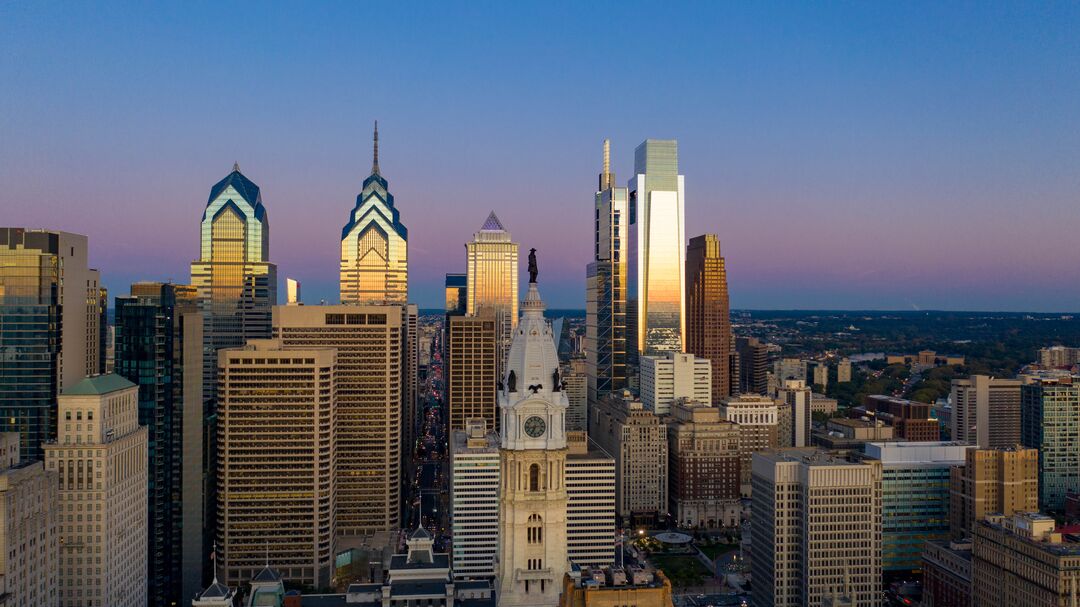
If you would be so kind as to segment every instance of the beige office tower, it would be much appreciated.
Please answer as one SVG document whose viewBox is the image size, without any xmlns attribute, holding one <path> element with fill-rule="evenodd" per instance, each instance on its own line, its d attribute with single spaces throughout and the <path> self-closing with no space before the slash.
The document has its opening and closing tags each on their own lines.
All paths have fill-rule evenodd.
<svg viewBox="0 0 1080 607">
<path fill-rule="evenodd" d="M 1017 513 L 1010 516 L 993 515 L 989 520 L 977 523 L 974 527 L 971 555 L 971 603 L 978 607 L 1072 607 L 1080 603 L 1080 545 L 1055 529 L 1056 523 L 1052 517 L 1037 513 Z"/>
<path fill-rule="evenodd" d="M 227 585 L 238 586 L 253 579 L 270 561 L 288 582 L 319 588 L 330 586 L 335 554 L 335 502 L 336 410 L 335 353 L 333 349 L 284 348 L 278 340 L 250 340 L 245 347 L 220 350 L 217 438 L 218 459 L 217 520 L 218 576 Z"/>
<path fill-rule="evenodd" d="M 0 604 L 22 607 L 54 607 L 59 606 L 56 579 L 59 564 L 58 505 L 58 480 L 55 471 L 46 471 L 44 462 L 38 461 L 27 464 L 21 463 L 19 436 L 15 433 L 1 433 L 0 438 L 0 452 L 4 456 L 0 466 Z"/>
<path fill-rule="evenodd" d="M 568 430 L 565 479 L 567 491 L 567 556 L 571 564 L 581 567 L 611 566 L 615 561 L 615 466 L 614 459 L 589 438 L 584 431 Z"/>
<path fill-rule="evenodd" d="M 138 422 L 138 387 L 117 375 L 109 374 L 86 378 L 67 389 L 59 398 L 57 440 L 44 446 L 47 469 L 58 474 L 61 547 L 56 575 L 61 607 L 144 607 L 147 602 L 147 545 L 148 433 Z"/>
<path fill-rule="evenodd" d="M 950 478 L 950 533 L 954 540 L 969 536 L 973 525 L 991 513 L 1011 514 L 1017 512 L 1035 512 L 1039 511 L 1038 496 L 1039 453 L 1037 449 L 1016 447 L 997 449 L 972 449 L 967 451 L 964 465 L 952 468 Z"/>
<path fill-rule="evenodd" d="M 751 529 L 754 545 L 751 573 L 754 581 L 754 605 L 764 607 L 798 607 L 819 605 L 837 587 L 849 586 L 854 605 L 877 605 L 881 597 L 882 545 L 882 469 L 879 462 L 856 463 L 817 449 L 789 449 L 755 453 L 752 460 L 753 499 L 751 509 Z"/>
<path fill-rule="evenodd" d="M 1021 442 L 1021 380 L 996 378 L 983 375 L 972 375 L 968 379 L 952 379 L 951 401 L 952 405 L 951 432 L 953 440 L 969 443 L 986 449 L 1015 446 Z"/>
<path fill-rule="evenodd" d="M 466 315 L 476 315 L 481 307 L 491 307 L 494 311 L 499 328 L 500 347 L 497 362 L 501 377 L 513 331 L 518 322 L 518 286 L 519 246 L 492 211 L 471 242 L 466 243 Z"/>
<path fill-rule="evenodd" d="M 739 425 L 721 419 L 719 409 L 709 405 L 679 400 L 672 404 L 671 415 L 668 419 L 669 481 L 669 511 L 679 524 L 688 528 L 715 528 L 725 525 L 733 527 L 738 525 L 741 517 L 740 496 L 740 446 Z"/>
<path fill-rule="evenodd" d="M 569 403 L 566 422 L 568 431 L 587 431 L 588 417 L 588 367 L 586 359 L 581 357 L 575 357 L 570 360 L 568 364 L 563 365 L 563 380 Z"/>
<path fill-rule="evenodd" d="M 726 399 L 718 405 L 721 419 L 738 424 L 740 449 L 740 492 L 745 497 L 751 496 L 751 457 L 753 452 L 778 448 L 779 444 L 778 405 L 772 398 L 753 394 L 747 394 Z"/>
<path fill-rule="evenodd" d="M 611 395 L 601 400 L 590 416 L 590 436 L 602 448 L 614 457 L 616 468 L 616 511 L 626 525 L 628 521 L 652 522 L 668 513 L 668 479 L 664 472 L 668 469 L 667 428 L 659 417 L 625 391 L 622 395 Z"/>
<path fill-rule="evenodd" d="M 805 385 L 805 381 L 788 379 L 777 389 L 777 400 L 784 402 L 790 407 L 791 431 L 790 442 L 787 437 L 781 437 L 781 444 L 796 447 L 805 447 L 811 445 L 812 411 L 812 389 Z"/>
<path fill-rule="evenodd" d="M 498 382 L 497 355 L 499 348 L 495 309 L 482 307 L 477 316 L 448 316 L 449 326 L 446 383 L 448 397 L 447 402 L 450 431 L 465 430 L 467 420 L 483 420 L 488 430 L 498 430 L 498 418 L 496 400 L 496 387 Z"/>
<path fill-rule="evenodd" d="M 396 305 L 378 306 L 335 305 L 331 306 L 276 306 L 273 311 L 273 334 L 286 348 L 335 348 L 337 352 L 337 511 L 336 518 L 337 533 L 344 536 L 367 535 L 377 532 L 399 531 L 403 405 L 407 320 L 405 307 Z"/>
</svg>

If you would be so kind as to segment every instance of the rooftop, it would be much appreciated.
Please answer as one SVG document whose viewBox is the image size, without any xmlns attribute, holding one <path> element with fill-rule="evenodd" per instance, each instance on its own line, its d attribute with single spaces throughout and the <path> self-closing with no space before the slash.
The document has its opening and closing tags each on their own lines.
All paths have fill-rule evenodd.
<svg viewBox="0 0 1080 607">
<path fill-rule="evenodd" d="M 108 374 L 106 375 L 96 375 L 85 378 L 61 393 L 66 396 L 102 395 L 130 388 L 135 387 L 133 383 L 116 374 Z"/>
</svg>

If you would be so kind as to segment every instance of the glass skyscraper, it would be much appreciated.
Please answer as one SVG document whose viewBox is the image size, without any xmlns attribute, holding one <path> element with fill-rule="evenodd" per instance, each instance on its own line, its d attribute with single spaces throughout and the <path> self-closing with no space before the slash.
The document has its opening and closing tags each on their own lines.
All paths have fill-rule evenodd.
<svg viewBox="0 0 1080 607">
<path fill-rule="evenodd" d="M 378 156 L 378 130 L 375 125 L 373 163 L 371 174 L 364 181 L 348 222 L 342 229 L 339 289 L 341 304 L 407 304 L 407 228 L 402 224 L 392 196 L 388 190 L 388 181 L 380 175 Z"/>
<path fill-rule="evenodd" d="M 492 211 L 471 242 L 466 243 L 467 266 L 466 271 L 466 315 L 476 316 L 480 307 L 489 307 L 494 310 L 498 329 L 499 354 L 497 360 L 500 378 L 513 332 L 518 320 L 518 288 L 519 246 Z"/>
<path fill-rule="evenodd" d="M 677 141 L 648 139 L 635 149 L 635 175 L 629 182 L 629 222 L 631 251 L 629 257 L 630 288 L 627 299 L 632 300 L 635 316 L 633 320 L 639 355 L 652 355 L 669 351 L 685 351 L 685 300 L 684 177 L 678 173 Z"/>
<path fill-rule="evenodd" d="M 628 248 L 627 231 L 628 214 L 627 188 L 615 187 L 615 177 L 610 165 L 610 141 L 604 140 L 603 166 L 594 200 L 594 261 L 586 266 L 586 334 L 585 339 L 587 390 L 587 402 L 590 409 L 602 398 L 613 391 L 620 391 L 626 387 L 628 357 L 628 337 L 627 310 Z"/>
<path fill-rule="evenodd" d="M 725 260 L 721 255 L 719 238 L 713 234 L 706 234 L 692 238 L 687 248 L 685 309 L 686 313 L 684 340 L 687 351 L 701 358 L 708 358 L 712 364 L 712 402 L 716 403 L 737 391 L 737 359 L 733 356 L 734 342 L 730 325 L 729 299 Z"/>
<path fill-rule="evenodd" d="M 1024 446 L 1039 450 L 1039 506 L 1047 510 L 1063 511 L 1067 494 L 1080 492 L 1080 400 L 1080 383 L 1073 383 L 1078 378 L 1067 379 L 1063 381 L 1056 379 L 1036 379 L 1033 383 L 1021 385 L 1021 440 Z"/>
</svg>

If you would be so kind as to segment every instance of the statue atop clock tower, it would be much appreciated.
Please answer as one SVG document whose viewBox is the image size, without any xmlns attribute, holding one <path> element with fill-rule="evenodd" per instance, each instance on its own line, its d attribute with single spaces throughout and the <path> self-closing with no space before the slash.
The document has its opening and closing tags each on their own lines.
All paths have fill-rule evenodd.
<svg viewBox="0 0 1080 607">
<path fill-rule="evenodd" d="M 499 542 L 496 588 L 499 606 L 553 606 L 558 604 L 563 576 L 570 569 L 567 557 L 565 463 L 567 451 L 564 420 L 569 401 L 562 387 L 557 354 L 551 328 L 543 316 L 544 306 L 534 279 L 522 305 L 522 316 L 513 336 L 506 367 L 506 376 L 497 395 L 501 417 Z"/>
</svg>

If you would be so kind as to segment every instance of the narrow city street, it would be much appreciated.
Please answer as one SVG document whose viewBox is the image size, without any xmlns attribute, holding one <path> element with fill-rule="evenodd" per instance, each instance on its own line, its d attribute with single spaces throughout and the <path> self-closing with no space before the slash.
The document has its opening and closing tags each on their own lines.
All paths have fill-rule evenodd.
<svg viewBox="0 0 1080 607">
<path fill-rule="evenodd" d="M 443 407 L 444 380 L 441 353 L 441 343 L 437 333 L 432 346 L 431 360 L 426 383 L 422 390 L 423 403 L 420 410 L 422 419 L 416 443 L 413 447 L 415 467 L 413 471 L 412 492 L 410 500 L 411 508 L 407 518 L 410 528 L 415 528 L 418 523 L 417 517 L 421 516 L 423 526 L 430 531 L 435 539 L 436 549 L 442 551 L 448 549 L 448 484 L 446 460 L 448 456 Z"/>
</svg>

